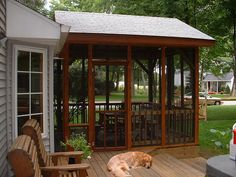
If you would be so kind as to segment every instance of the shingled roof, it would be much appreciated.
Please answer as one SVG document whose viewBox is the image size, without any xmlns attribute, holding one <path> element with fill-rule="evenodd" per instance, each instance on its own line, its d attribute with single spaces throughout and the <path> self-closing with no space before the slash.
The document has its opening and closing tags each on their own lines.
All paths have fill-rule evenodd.
<svg viewBox="0 0 236 177">
<path fill-rule="evenodd" d="M 233 72 L 228 72 L 230 73 L 225 73 L 224 75 L 218 76 L 213 75 L 215 74 L 209 73 L 207 74 L 203 80 L 204 82 L 211 81 L 231 81 L 231 79 L 232 79 L 234 75 L 233 76 Z"/>
<path fill-rule="evenodd" d="M 207 40 L 214 40 L 213 38 L 188 25 L 185 23 L 175 18 L 152 17 L 144 16 L 120 15 L 115 14 L 95 13 L 79 12 L 59 11 L 55 11 L 55 18 L 56 22 L 66 25 L 71 26 L 70 33 L 81 33 L 104 34 L 109 34 L 130 35 L 147 36 L 164 37 L 185 38 Z"/>
</svg>

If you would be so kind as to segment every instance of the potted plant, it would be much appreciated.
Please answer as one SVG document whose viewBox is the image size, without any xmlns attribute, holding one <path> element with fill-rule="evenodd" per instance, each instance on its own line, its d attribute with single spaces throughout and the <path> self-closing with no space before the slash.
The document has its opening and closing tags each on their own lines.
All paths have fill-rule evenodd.
<svg viewBox="0 0 236 177">
<path fill-rule="evenodd" d="M 83 133 L 79 133 L 81 134 L 73 135 L 68 139 L 67 138 L 66 142 L 61 142 L 61 144 L 63 147 L 71 149 L 75 151 L 83 151 L 83 154 L 82 159 L 87 159 L 91 158 L 91 156 L 92 152 L 91 147 L 88 143 L 86 137 L 87 136 Z M 71 159 L 70 160 L 71 162 Z"/>
</svg>

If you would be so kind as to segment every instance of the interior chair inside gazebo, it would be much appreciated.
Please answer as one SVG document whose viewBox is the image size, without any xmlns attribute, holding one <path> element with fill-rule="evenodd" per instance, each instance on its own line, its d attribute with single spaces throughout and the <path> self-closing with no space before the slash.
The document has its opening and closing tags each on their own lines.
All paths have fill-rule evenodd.
<svg viewBox="0 0 236 177">
<path fill-rule="evenodd" d="M 69 47 L 69 67 L 68 71 L 69 77 L 69 134 L 77 134 L 82 132 L 86 134 L 93 134 L 94 140 L 93 146 L 98 149 L 110 148 L 114 149 L 122 149 L 127 147 L 127 133 L 128 120 L 131 119 L 131 140 L 132 147 L 156 145 L 155 146 L 163 145 L 163 137 L 166 145 L 194 143 L 195 126 L 194 107 L 194 86 L 195 82 L 194 73 L 195 48 L 166 48 L 164 53 L 165 61 L 162 61 L 163 55 L 163 48 L 157 46 L 153 47 L 132 46 L 131 51 L 131 65 L 127 65 L 128 51 L 127 46 L 102 45 L 93 45 L 92 60 L 92 74 L 91 81 L 88 80 L 88 45 L 80 44 L 71 44 Z M 127 114 L 127 104 L 131 104 L 131 113 L 129 117 Z M 131 98 L 127 96 L 127 87 L 131 86 Z M 94 126 L 90 127 L 89 119 L 94 119 Z M 87 105 L 90 98 L 94 104 L 92 107 Z M 165 109 L 162 108 L 162 101 L 164 100 Z M 189 99 L 184 98 L 186 94 L 190 95 Z M 94 112 L 93 116 L 88 116 L 90 112 Z M 131 80 L 128 79 L 128 74 L 131 74 Z M 90 90 L 94 94 L 87 94 Z M 161 76 L 165 73 L 165 78 Z M 162 118 L 164 113 L 165 119 Z M 131 72 L 127 71 L 131 68 Z"/>
</svg>

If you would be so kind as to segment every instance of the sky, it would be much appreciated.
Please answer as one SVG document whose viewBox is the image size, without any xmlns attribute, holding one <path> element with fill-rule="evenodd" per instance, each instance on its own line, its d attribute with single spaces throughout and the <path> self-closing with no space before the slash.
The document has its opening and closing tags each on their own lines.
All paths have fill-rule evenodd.
<svg viewBox="0 0 236 177">
<path fill-rule="evenodd" d="M 52 0 L 46 0 L 47 3 L 45 7 L 48 9 L 51 9 L 49 8 L 50 2 Z"/>
</svg>

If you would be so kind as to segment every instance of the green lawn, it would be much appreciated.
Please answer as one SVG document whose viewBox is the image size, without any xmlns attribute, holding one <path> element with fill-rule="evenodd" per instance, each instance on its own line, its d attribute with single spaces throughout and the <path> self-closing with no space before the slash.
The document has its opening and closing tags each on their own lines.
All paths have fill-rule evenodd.
<svg viewBox="0 0 236 177">
<path fill-rule="evenodd" d="M 213 97 L 217 97 L 222 99 L 225 100 L 236 100 L 236 96 L 230 96 L 230 94 L 213 94 L 211 96 Z"/>
<path fill-rule="evenodd" d="M 120 92 L 112 92 L 110 95 L 110 101 L 123 101 L 125 100 L 124 95 L 124 93 Z M 136 94 L 135 96 L 132 96 L 132 101 L 147 101 L 148 99 L 148 95 L 144 93 L 140 94 Z M 96 101 L 104 101 L 106 100 L 106 96 L 104 95 L 96 95 L 95 98 Z"/>
<path fill-rule="evenodd" d="M 208 106 L 207 114 L 208 116 L 207 121 L 201 120 L 200 123 L 200 149 L 202 154 L 207 157 L 217 154 L 222 154 L 229 153 L 229 151 L 226 147 L 226 144 L 228 144 L 231 137 L 230 135 L 231 133 L 227 135 L 221 135 L 213 133 L 210 132 L 211 129 L 217 129 L 215 130 L 225 131 L 231 129 L 233 124 L 236 122 L 236 105 L 230 106 L 226 106 L 223 105 L 219 106 Z M 221 141 L 224 146 L 224 148 L 217 147 L 212 140 L 217 140 Z"/>
</svg>

